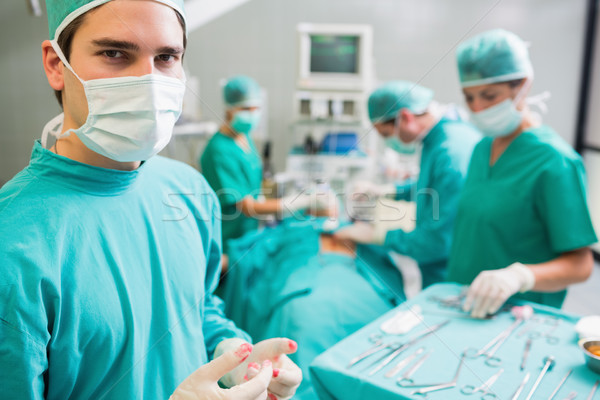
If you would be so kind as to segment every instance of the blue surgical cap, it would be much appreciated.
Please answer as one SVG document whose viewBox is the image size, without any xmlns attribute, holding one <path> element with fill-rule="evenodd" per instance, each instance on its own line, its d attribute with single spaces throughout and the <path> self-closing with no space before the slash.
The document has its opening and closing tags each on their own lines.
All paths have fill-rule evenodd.
<svg viewBox="0 0 600 400">
<path fill-rule="evenodd" d="M 459 76 L 462 87 L 466 87 L 517 80 L 533 76 L 533 68 L 529 56 L 527 45 L 523 40 L 513 33 L 502 29 L 496 29 L 482 33 L 463 42 L 457 47 L 457 60 Z"/>
<path fill-rule="evenodd" d="M 415 83 L 407 81 L 394 81 L 388 83 L 377 89 L 371 94 L 368 100 L 368 109 L 370 120 L 374 123 L 380 123 L 396 118 L 399 111 L 405 108 L 416 114 L 420 114 L 426 111 L 433 98 L 434 92 L 430 89 L 421 86 Z"/>
<path fill-rule="evenodd" d="M 223 92 L 225 104 L 229 107 L 249 107 L 260 106 L 262 102 L 260 87 L 256 81 L 246 76 L 240 75 L 229 79 L 223 88 Z"/>
<path fill-rule="evenodd" d="M 50 40 L 58 39 L 59 35 L 74 19 L 94 8 L 113 0 L 46 0 L 46 6 L 48 18 Z M 153 0 L 169 6 L 181 14 L 185 20 L 184 4 L 184 0 Z"/>
</svg>

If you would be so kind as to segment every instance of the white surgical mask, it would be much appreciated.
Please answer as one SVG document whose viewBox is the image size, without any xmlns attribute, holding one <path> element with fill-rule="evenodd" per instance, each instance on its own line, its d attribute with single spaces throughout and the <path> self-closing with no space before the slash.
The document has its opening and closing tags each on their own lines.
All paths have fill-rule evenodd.
<svg viewBox="0 0 600 400">
<path fill-rule="evenodd" d="M 471 120 L 483 134 L 489 137 L 495 138 L 509 135 L 515 131 L 520 125 L 523 119 L 523 112 L 517 109 L 516 105 L 532 83 L 531 79 L 527 79 L 514 100 L 508 98 L 497 104 L 481 111 L 471 113 Z"/>
<path fill-rule="evenodd" d="M 512 99 L 509 98 L 501 102 L 484 110 L 477 112 L 471 114 L 471 120 L 484 135 L 494 138 L 509 135 L 517 129 L 521 123 L 523 118 L 523 113 L 517 109 Z"/>
<path fill-rule="evenodd" d="M 391 136 L 386 138 L 385 139 L 385 146 L 401 154 L 412 154 L 416 153 L 417 147 L 417 140 L 409 143 L 405 143 L 396 136 Z"/>
<path fill-rule="evenodd" d="M 104 156 L 119 162 L 127 162 L 147 160 L 162 150 L 170 140 L 175 123 L 181 114 L 185 85 L 184 80 L 154 74 L 113 78 L 97 79 L 85 81 L 78 76 L 67 61 L 56 42 L 52 40 L 52 45 L 63 63 L 79 80 L 84 88 L 88 104 L 88 116 L 84 124 L 76 129 L 71 129 L 57 136 L 58 138 L 67 136 L 73 131 L 86 147 Z"/>
</svg>

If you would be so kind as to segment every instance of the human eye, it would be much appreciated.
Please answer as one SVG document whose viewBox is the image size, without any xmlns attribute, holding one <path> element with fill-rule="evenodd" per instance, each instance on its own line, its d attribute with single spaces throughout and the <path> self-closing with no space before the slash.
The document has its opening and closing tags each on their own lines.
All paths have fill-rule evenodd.
<svg viewBox="0 0 600 400">
<path fill-rule="evenodd" d="M 498 93 L 494 92 L 486 92 L 482 93 L 482 98 L 487 101 L 493 101 L 498 97 Z"/>
<path fill-rule="evenodd" d="M 116 50 L 105 50 L 101 52 L 105 57 L 112 59 L 117 59 L 124 58 L 125 56 L 123 52 Z"/>
</svg>

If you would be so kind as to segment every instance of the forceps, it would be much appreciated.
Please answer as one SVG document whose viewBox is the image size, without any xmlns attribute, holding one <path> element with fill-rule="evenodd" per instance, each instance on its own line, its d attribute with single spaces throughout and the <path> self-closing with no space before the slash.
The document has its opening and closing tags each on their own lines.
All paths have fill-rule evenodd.
<svg viewBox="0 0 600 400">
<path fill-rule="evenodd" d="M 395 348 L 401 344 L 397 342 L 384 343 L 383 339 L 383 335 L 378 333 L 374 333 L 369 336 L 369 341 L 373 343 L 373 346 L 357 356 L 350 360 L 350 361 L 346 368 L 350 368 L 361 361 L 370 356 L 384 349 L 389 348 Z"/>
<path fill-rule="evenodd" d="M 467 349 L 465 352 L 466 358 L 476 358 L 480 356 L 485 356 L 486 360 L 485 362 L 488 366 L 495 367 L 499 366 L 502 360 L 498 357 L 494 355 L 511 334 L 525 320 L 521 318 L 516 319 L 507 329 L 503 331 L 482 348 L 479 350 L 472 348 Z"/>
<path fill-rule="evenodd" d="M 416 372 L 427 359 L 431 354 L 431 352 L 428 352 L 421 357 L 418 361 L 397 380 L 397 384 L 401 386 L 414 385 L 414 381 L 411 376 Z"/>
<path fill-rule="evenodd" d="M 468 395 L 474 394 L 478 392 L 482 393 L 481 400 L 488 400 L 497 399 L 497 395 L 489 390 L 493 384 L 494 384 L 499 377 L 504 371 L 504 369 L 500 369 L 499 371 L 492 376 L 480 386 L 476 387 L 473 385 L 466 385 L 461 389 L 461 393 Z"/>
</svg>

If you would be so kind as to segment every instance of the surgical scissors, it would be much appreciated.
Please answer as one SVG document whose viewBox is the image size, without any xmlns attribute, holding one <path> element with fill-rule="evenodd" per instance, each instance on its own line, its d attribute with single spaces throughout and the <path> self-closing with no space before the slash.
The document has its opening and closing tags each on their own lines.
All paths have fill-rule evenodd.
<svg viewBox="0 0 600 400">
<path fill-rule="evenodd" d="M 506 340 L 527 318 L 520 316 L 506 329 L 494 338 L 482 348 L 478 350 L 473 348 L 470 348 L 465 351 L 466 358 L 477 358 L 480 356 L 485 356 L 486 360 L 485 362 L 488 366 L 495 367 L 499 366 L 502 360 L 498 357 L 495 354 Z"/>
<path fill-rule="evenodd" d="M 497 399 L 497 395 L 489 390 L 492 386 L 504 371 L 504 369 L 500 369 L 498 372 L 493 375 L 479 387 L 475 387 L 474 385 L 466 385 L 461 389 L 461 393 L 468 395 L 474 394 L 478 392 L 482 393 L 481 400 L 488 400 Z"/>
<path fill-rule="evenodd" d="M 465 359 L 465 353 L 463 352 L 460 359 L 457 369 L 453 378 L 450 382 L 443 383 L 431 385 L 409 385 L 411 386 L 404 385 L 404 387 L 416 387 L 418 386 L 422 388 L 416 390 L 411 393 L 413 395 L 418 395 L 426 397 L 428 393 L 455 387 L 457 383 L 460 372 Z"/>
</svg>

